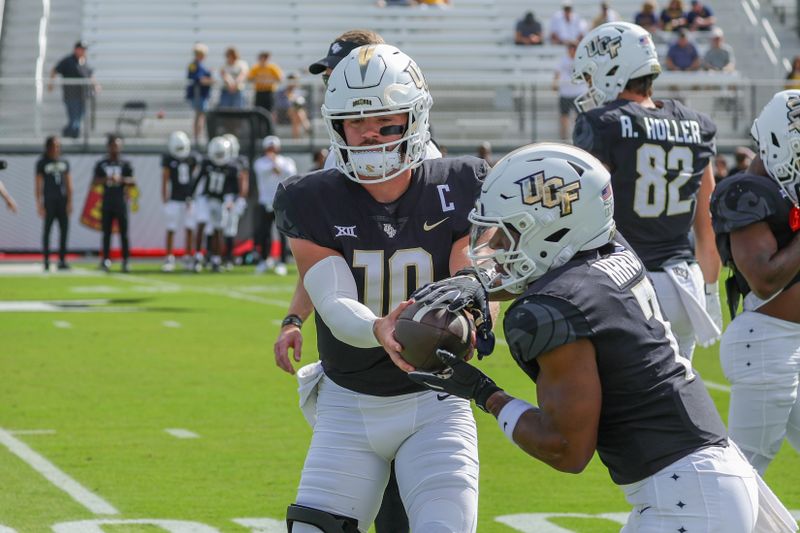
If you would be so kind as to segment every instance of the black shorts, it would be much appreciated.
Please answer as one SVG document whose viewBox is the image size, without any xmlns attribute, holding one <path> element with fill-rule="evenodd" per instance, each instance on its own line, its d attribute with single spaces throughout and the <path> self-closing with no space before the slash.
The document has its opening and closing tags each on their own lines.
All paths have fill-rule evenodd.
<svg viewBox="0 0 800 533">
<path fill-rule="evenodd" d="M 569 97 L 559 96 L 559 111 L 561 115 L 568 115 L 572 112 L 578 112 L 574 105 L 575 97 Z"/>
</svg>

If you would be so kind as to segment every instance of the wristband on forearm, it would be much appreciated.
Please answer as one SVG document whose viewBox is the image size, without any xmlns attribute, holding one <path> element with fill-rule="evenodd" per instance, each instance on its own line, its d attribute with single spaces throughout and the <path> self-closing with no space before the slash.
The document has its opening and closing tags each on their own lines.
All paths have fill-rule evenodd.
<svg viewBox="0 0 800 533">
<path fill-rule="evenodd" d="M 283 320 L 280 327 L 285 327 L 291 325 L 301 328 L 303 324 L 303 321 L 298 314 L 288 314 Z"/>
<path fill-rule="evenodd" d="M 511 442 L 514 443 L 513 436 L 513 431 L 522 415 L 526 412 L 535 408 L 534 406 L 522 400 L 516 398 L 505 404 L 498 414 L 497 419 L 499 427 Z"/>
</svg>

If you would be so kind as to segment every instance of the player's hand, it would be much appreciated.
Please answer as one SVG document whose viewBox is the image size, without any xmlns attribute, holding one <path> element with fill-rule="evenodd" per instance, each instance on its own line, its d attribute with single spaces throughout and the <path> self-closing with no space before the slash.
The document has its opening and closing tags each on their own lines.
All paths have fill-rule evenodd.
<svg viewBox="0 0 800 533">
<path fill-rule="evenodd" d="M 401 355 L 403 348 L 394 335 L 396 322 L 400 314 L 410 305 L 415 302 L 412 298 L 400 304 L 386 316 L 377 319 L 373 325 L 373 332 L 375 337 L 390 357 L 394 364 L 407 373 L 416 370 L 413 366 L 403 359 Z"/>
<path fill-rule="evenodd" d="M 443 349 L 436 349 L 436 356 L 447 366 L 443 370 L 435 372 L 414 371 L 407 374 L 412 380 L 433 390 L 443 392 L 470 400 L 474 400 L 477 406 L 487 412 L 486 403 L 492 394 L 502 390 L 496 383 L 477 368 L 463 361 L 453 354 Z"/>
<path fill-rule="evenodd" d="M 302 345 L 303 340 L 301 331 L 298 326 L 290 324 L 281 328 L 279 335 L 273 346 L 276 365 L 283 370 L 290 374 L 294 374 L 295 370 L 289 358 L 289 348 L 293 353 L 293 360 L 298 363 L 300 362 Z"/>
<path fill-rule="evenodd" d="M 718 284 L 716 283 L 705 283 L 705 307 L 706 311 L 721 333 L 723 329 L 723 320 L 719 293 Z"/>
</svg>

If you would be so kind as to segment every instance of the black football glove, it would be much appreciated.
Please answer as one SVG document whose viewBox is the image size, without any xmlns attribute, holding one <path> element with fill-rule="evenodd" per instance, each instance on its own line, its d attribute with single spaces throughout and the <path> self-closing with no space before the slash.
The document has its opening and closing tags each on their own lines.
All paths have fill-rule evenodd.
<svg viewBox="0 0 800 533">
<path fill-rule="evenodd" d="M 443 392 L 470 400 L 474 400 L 477 406 L 487 412 L 486 403 L 493 393 L 501 390 L 494 381 L 478 369 L 449 352 L 442 349 L 436 349 L 436 356 L 446 365 L 445 369 L 435 372 L 415 371 L 408 374 L 410 379 L 433 390 Z"/>
<path fill-rule="evenodd" d="M 490 312 L 488 295 L 480 279 L 489 275 L 472 267 L 458 271 L 453 277 L 427 284 L 416 290 L 411 296 L 416 302 L 427 305 L 447 304 L 447 309 L 452 312 L 467 311 L 474 317 L 476 328 L 476 349 L 479 360 L 493 351 L 495 343 L 495 339 L 492 330 L 492 320 Z"/>
</svg>

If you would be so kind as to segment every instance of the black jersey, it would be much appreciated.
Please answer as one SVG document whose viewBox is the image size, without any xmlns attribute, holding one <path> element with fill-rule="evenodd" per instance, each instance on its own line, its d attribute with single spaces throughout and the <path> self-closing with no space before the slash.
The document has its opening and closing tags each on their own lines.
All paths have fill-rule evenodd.
<svg viewBox="0 0 800 533">
<path fill-rule="evenodd" d="M 615 220 L 619 229 L 642 260 L 648 270 L 657 270 L 667 263 L 693 258 L 694 254 L 688 235 L 694 219 L 697 192 L 700 186 L 702 175 L 715 151 L 714 139 L 716 127 L 709 117 L 672 100 L 656 100 L 657 108 L 646 108 L 634 102 L 621 99 L 579 115 L 574 129 L 574 144 L 588 151 L 610 168 L 615 200 Z"/>
<path fill-rule="evenodd" d="M 735 281 L 726 284 L 729 305 L 733 315 L 738 305 L 739 295 L 747 295 L 750 291 L 748 283 L 738 270 L 734 262 L 730 244 L 730 232 L 763 221 L 769 226 L 779 250 L 785 247 L 791 242 L 795 235 L 789 224 L 789 215 L 792 204 L 783 190 L 772 178 L 744 173 L 729 177 L 721 181 L 714 191 L 711 201 L 712 223 L 720 256 L 723 263 L 730 267 Z M 800 281 L 800 272 L 787 284 L 787 288 Z"/>
<path fill-rule="evenodd" d="M 279 186 L 274 205 L 279 230 L 288 237 L 305 239 L 340 253 L 350 267 L 358 288 L 358 299 L 378 316 L 385 316 L 422 284 L 450 277 L 449 261 L 453 243 L 468 234 L 470 226 L 467 217 L 479 194 L 482 181 L 489 169 L 484 161 L 473 157 L 427 160 L 414 170 L 409 188 L 397 201 L 387 205 L 377 202 L 363 186 L 348 179 L 335 168 L 285 179 Z M 424 390 L 422 386 L 413 383 L 404 372 L 397 368 L 382 347 L 366 349 L 355 348 L 338 340 L 316 313 L 318 349 L 326 375 L 339 385 L 358 392 L 381 396 L 389 396 Z"/>
<path fill-rule="evenodd" d="M 54 207 L 65 203 L 67 198 L 66 177 L 70 170 L 69 162 L 64 159 L 53 160 L 46 156 L 42 156 L 36 163 L 36 175 L 43 175 L 43 196 L 45 207 Z"/>
<path fill-rule="evenodd" d="M 222 200 L 225 195 L 238 193 L 238 171 L 235 165 L 229 164 L 219 166 L 207 159 L 202 162 L 196 186 L 200 191 L 200 195 L 215 199 Z"/>
<path fill-rule="evenodd" d="M 109 159 L 102 159 L 96 165 L 94 171 L 95 178 L 99 178 L 104 185 L 103 204 L 105 206 L 113 204 L 117 205 L 125 203 L 125 199 L 124 190 L 125 186 L 119 178 L 116 182 L 109 179 L 115 177 L 124 179 L 133 177 L 133 169 L 129 161 L 121 159 L 113 161 Z"/>
<path fill-rule="evenodd" d="M 185 201 L 192 196 L 192 192 L 194 188 L 194 176 L 198 163 L 198 158 L 195 154 L 191 154 L 185 158 L 176 158 L 170 154 L 165 154 L 162 158 L 162 168 L 167 168 L 169 171 L 170 193 L 170 200 L 175 201 Z"/>
<path fill-rule="evenodd" d="M 653 288 L 638 257 L 623 244 L 614 242 L 598 250 L 580 253 L 566 264 L 546 274 L 529 286 L 528 290 L 505 313 L 504 330 L 512 355 L 521 368 L 535 381 L 539 374 L 538 355 L 582 338 L 588 338 L 594 346 L 602 393 L 602 404 L 598 432 L 597 451 L 616 484 L 627 484 L 641 480 L 696 449 L 711 445 L 726 445 L 726 431 L 718 413 L 698 374 L 692 370 L 690 361 L 679 355 L 677 343 L 661 314 Z"/>
</svg>

